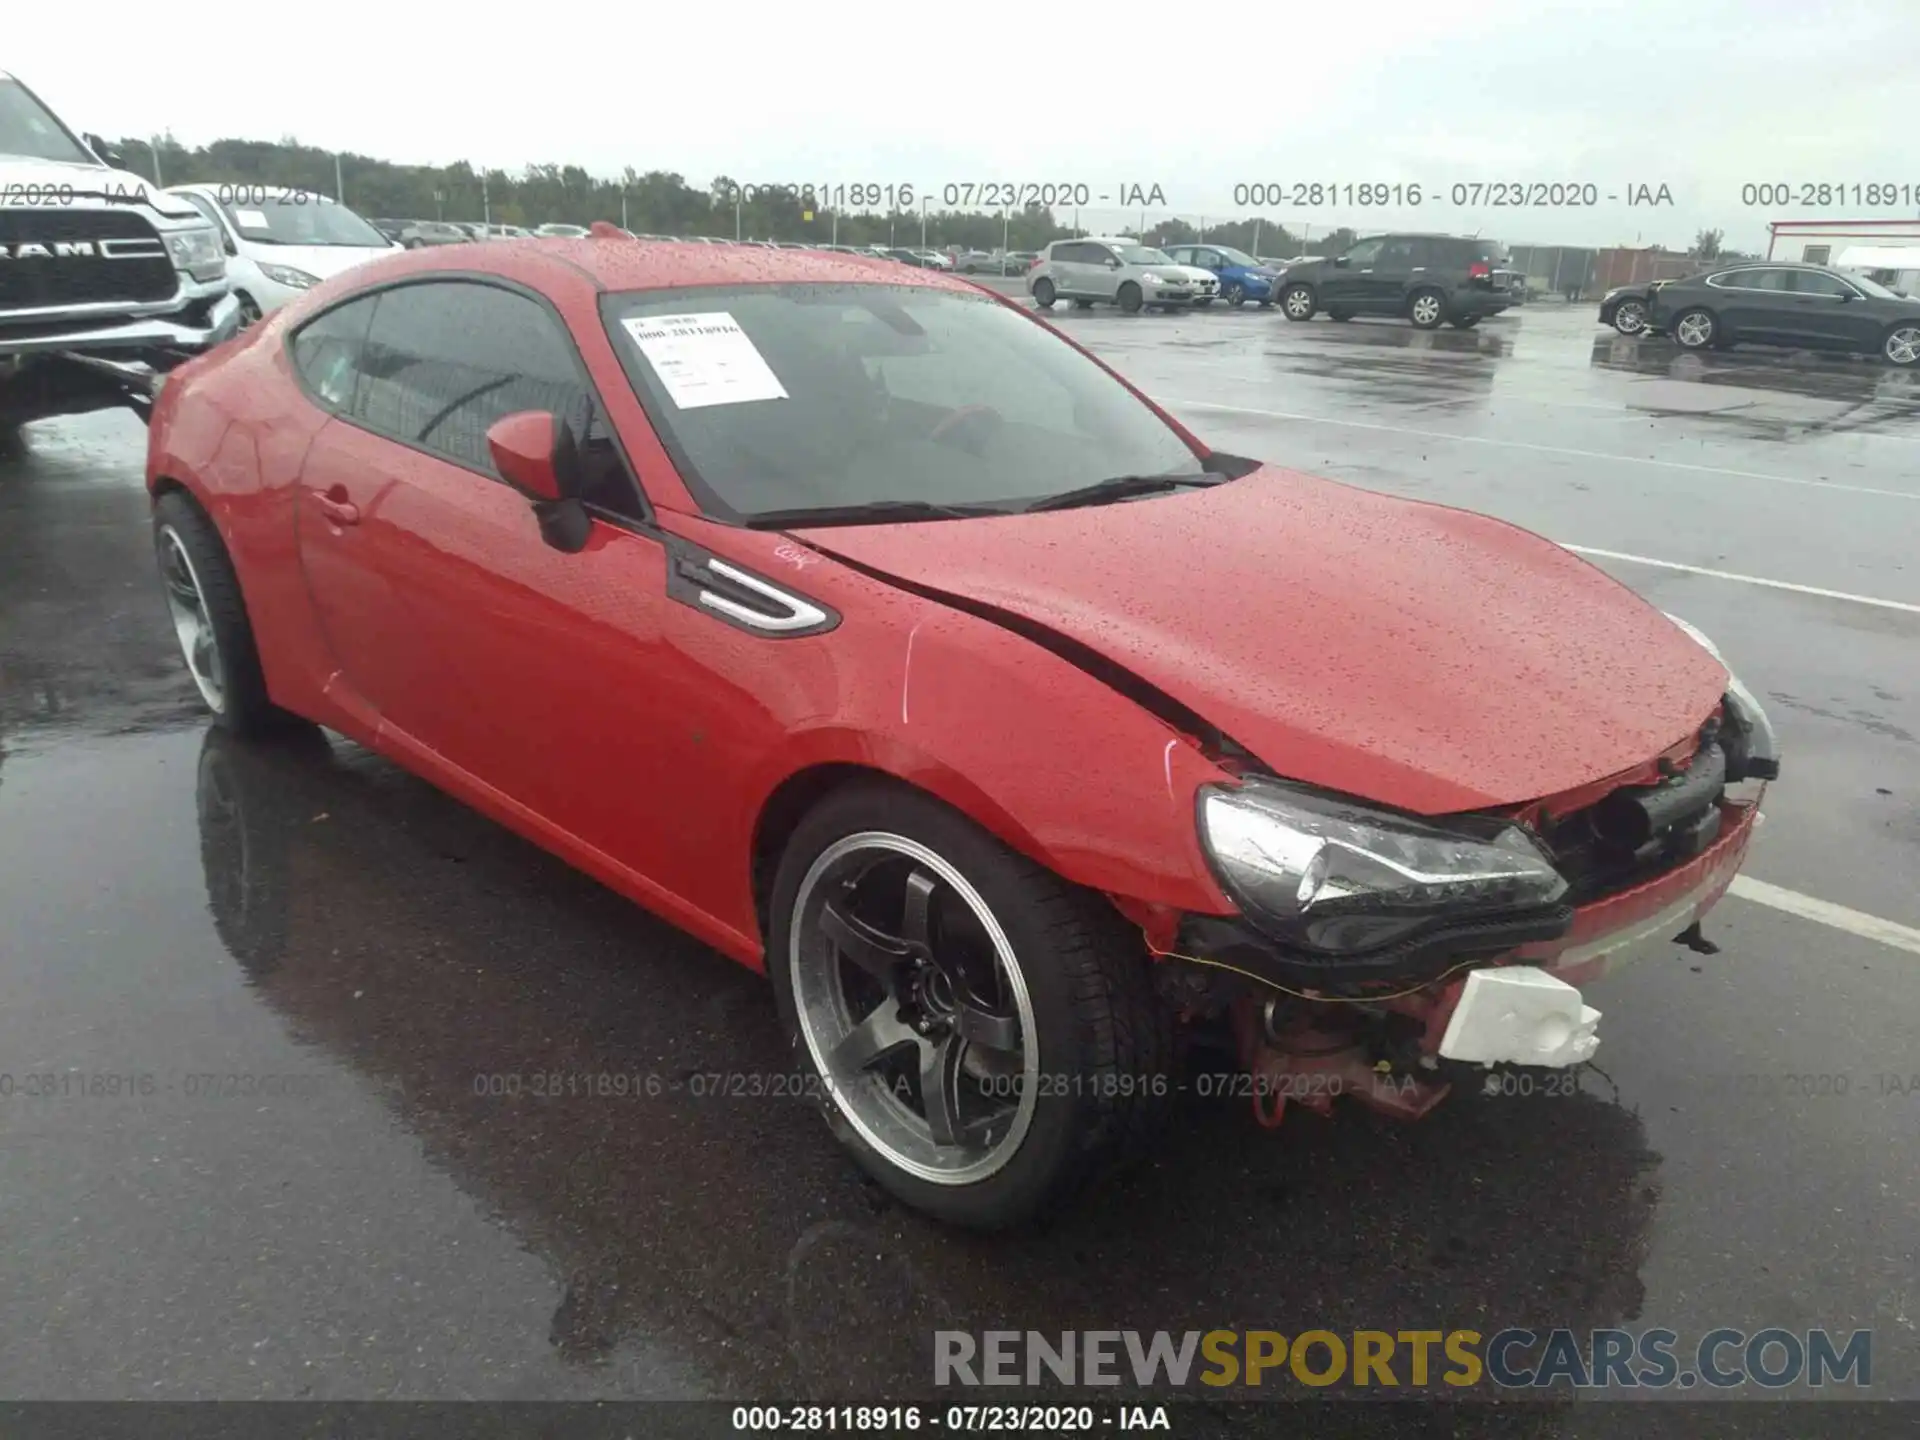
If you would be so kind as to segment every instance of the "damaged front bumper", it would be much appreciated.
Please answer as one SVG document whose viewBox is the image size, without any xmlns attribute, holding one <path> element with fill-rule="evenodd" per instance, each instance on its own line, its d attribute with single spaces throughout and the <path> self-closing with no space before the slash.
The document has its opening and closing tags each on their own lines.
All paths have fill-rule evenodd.
<svg viewBox="0 0 1920 1440">
<path fill-rule="evenodd" d="M 1563 1068 L 1583 1063 L 1596 1052 L 1601 1012 L 1587 1003 L 1582 988 L 1625 963 L 1647 957 L 1677 942 L 1703 947 L 1696 928 L 1738 874 L 1759 821 L 1762 787 L 1749 799 L 1718 798 L 1719 833 L 1693 857 L 1657 875 L 1575 907 L 1562 932 L 1458 960 L 1440 974 L 1414 978 L 1403 988 L 1378 986 L 1357 992 L 1298 985 L 1298 957 L 1285 954 L 1242 920 L 1191 916 L 1181 929 L 1178 958 L 1233 979 L 1239 991 L 1232 1008 L 1238 1047 L 1252 1078 L 1255 1113 L 1264 1124 L 1276 1125 L 1288 1099 L 1327 1114 L 1342 1095 L 1400 1119 L 1419 1118 L 1449 1093 L 1441 1062 Z"/>
</svg>

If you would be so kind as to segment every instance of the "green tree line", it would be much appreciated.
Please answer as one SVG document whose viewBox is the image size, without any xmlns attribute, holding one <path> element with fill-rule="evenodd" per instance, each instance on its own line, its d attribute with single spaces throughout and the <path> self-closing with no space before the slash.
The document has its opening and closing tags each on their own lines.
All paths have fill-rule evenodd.
<svg viewBox="0 0 1920 1440">
<path fill-rule="evenodd" d="M 478 170 L 463 160 L 442 166 L 406 165 L 358 154 L 339 154 L 286 138 L 276 142 L 226 138 L 191 148 L 169 136 L 119 141 L 125 163 L 168 184 L 232 182 L 336 195 L 362 216 L 401 219 L 441 219 L 523 225 L 612 221 L 638 233 L 912 246 L 925 242 L 936 248 L 1037 250 L 1049 242 L 1087 232 L 1073 228 L 1074 214 L 1034 205 L 1005 216 L 996 211 L 904 208 L 885 213 L 807 210 L 799 198 L 758 192 L 746 196 L 729 176 L 719 175 L 703 188 L 670 171 L 627 168 L 617 177 L 594 176 L 578 165 L 533 164 L 516 174 L 500 169 Z M 1204 237 L 1184 220 L 1169 218 L 1148 227 L 1142 237 L 1149 244 L 1179 244 L 1204 239 L 1269 256 L 1338 253 L 1352 243 L 1354 231 L 1336 230 L 1307 243 L 1274 222 L 1251 218 L 1208 225 Z"/>
</svg>

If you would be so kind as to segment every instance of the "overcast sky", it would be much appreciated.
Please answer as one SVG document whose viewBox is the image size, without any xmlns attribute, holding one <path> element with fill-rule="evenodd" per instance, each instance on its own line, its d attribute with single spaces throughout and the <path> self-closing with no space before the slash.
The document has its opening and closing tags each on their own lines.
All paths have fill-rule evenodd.
<svg viewBox="0 0 1920 1440">
<path fill-rule="evenodd" d="M 1743 204 L 1745 182 L 1920 185 L 1911 107 L 1920 86 L 1920 0 L 1522 0 L 1522 4 L 1288 3 L 1203 8 L 1122 1 L 1081 6 L 771 4 L 764 0 L 412 7 L 352 0 L 210 27 L 150 6 L 2 4 L 7 12 L 0 60 L 77 128 L 115 136 L 167 131 L 189 145 L 224 137 L 283 138 L 412 163 L 469 162 L 514 170 L 530 162 L 577 162 L 596 174 L 666 168 L 700 185 L 722 172 L 744 182 L 910 183 L 926 191 L 969 181 L 1086 182 L 1097 196 L 1158 184 L 1166 199 L 1147 216 L 1235 217 L 1234 186 L 1250 182 L 1420 182 L 1429 194 L 1419 210 L 1264 207 L 1291 226 L 1420 227 L 1526 242 L 1687 244 L 1700 227 L 1725 229 L 1729 246 L 1764 250 L 1768 219 L 1920 216 L 1920 202 L 1874 209 L 1847 198 L 1824 209 Z M 1602 200 L 1591 210 L 1460 208 L 1449 201 L 1455 182 L 1593 182 Z M 1672 206 L 1629 207 L 1632 187 L 1666 185 Z M 1095 205 L 1081 219 L 1090 229 L 1140 217 Z"/>
</svg>

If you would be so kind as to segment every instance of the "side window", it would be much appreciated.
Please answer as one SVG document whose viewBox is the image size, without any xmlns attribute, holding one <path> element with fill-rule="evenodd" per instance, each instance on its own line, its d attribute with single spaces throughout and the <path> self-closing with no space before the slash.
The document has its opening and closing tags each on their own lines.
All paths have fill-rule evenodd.
<svg viewBox="0 0 1920 1440">
<path fill-rule="evenodd" d="M 1171 247 L 1166 250 L 1168 257 L 1177 264 L 1190 265 L 1199 265 L 1203 263 L 1198 257 L 1202 252 L 1197 252 L 1190 247 Z"/>
<path fill-rule="evenodd" d="M 1711 281 L 1719 287 L 1753 291 L 1784 292 L 1788 289 L 1788 272 L 1775 268 L 1759 268 L 1726 272 Z"/>
<path fill-rule="evenodd" d="M 533 300 L 496 286 L 466 281 L 428 281 L 381 291 L 365 345 L 361 379 L 351 413 L 364 425 L 498 479 L 485 436 L 495 421 L 519 411 L 544 410 L 585 422 L 586 501 L 631 518 L 643 515 L 638 493 L 558 322 Z"/>
<path fill-rule="evenodd" d="M 1802 261 L 1809 264 L 1829 264 L 1831 249 L 1830 245 L 1807 245 L 1803 247 Z"/>
<path fill-rule="evenodd" d="M 451 281 L 408 285 L 382 292 L 367 342 L 364 374 L 353 413 L 366 425 L 491 475 L 494 471 L 484 437 L 496 420 L 520 410 L 566 411 L 585 389 L 567 344 L 546 312 L 528 298 L 493 286 Z"/>
<path fill-rule="evenodd" d="M 291 339 L 292 361 L 315 397 L 329 409 L 351 412 L 369 325 L 378 297 L 370 296 L 333 308 L 301 328 Z"/>
<path fill-rule="evenodd" d="M 1384 244 L 1384 238 L 1375 238 L 1361 241 L 1349 249 L 1345 256 L 1350 266 L 1357 268 L 1372 267 Z"/>
<path fill-rule="evenodd" d="M 1401 272 L 1411 271 L 1415 263 L 1413 242 L 1405 239 L 1391 239 L 1382 244 L 1375 264 L 1377 269 Z"/>
<path fill-rule="evenodd" d="M 1796 293 L 1835 297 L 1854 294 L 1852 288 L 1837 277 L 1817 271 L 1786 271 L 1791 283 L 1789 289 Z"/>
<path fill-rule="evenodd" d="M 211 200 L 200 194 L 193 192 L 174 192 L 181 198 L 189 202 L 206 218 L 215 224 L 224 240 L 228 237 L 226 224 Z"/>
</svg>

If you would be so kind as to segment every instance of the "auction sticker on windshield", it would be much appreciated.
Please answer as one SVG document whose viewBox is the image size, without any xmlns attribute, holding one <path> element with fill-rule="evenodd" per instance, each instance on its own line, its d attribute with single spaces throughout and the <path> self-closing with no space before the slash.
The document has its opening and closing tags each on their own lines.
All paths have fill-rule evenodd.
<svg viewBox="0 0 1920 1440">
<path fill-rule="evenodd" d="M 269 229 L 269 223 L 264 212 L 259 210 L 244 209 L 235 211 L 235 218 L 238 225 L 245 229 Z"/>
<path fill-rule="evenodd" d="M 672 402 L 680 409 L 788 398 L 786 391 L 751 340 L 728 311 L 627 318 L 622 322 L 662 382 Z"/>
</svg>

